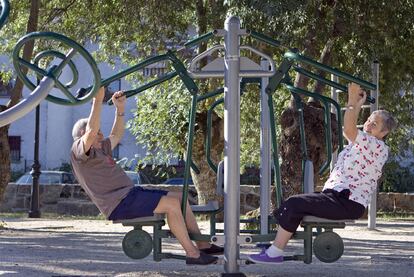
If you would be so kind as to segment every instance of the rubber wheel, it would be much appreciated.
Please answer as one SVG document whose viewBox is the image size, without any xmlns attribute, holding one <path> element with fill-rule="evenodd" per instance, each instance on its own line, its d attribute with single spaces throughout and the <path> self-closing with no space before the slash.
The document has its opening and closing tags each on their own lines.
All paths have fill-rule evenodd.
<svg viewBox="0 0 414 277">
<path fill-rule="evenodd" d="M 313 251 L 316 257 L 321 261 L 327 263 L 331 263 L 337 261 L 342 255 L 344 251 L 344 246 L 342 238 L 337 234 L 333 232 L 324 232 L 316 236 L 314 240 L 313 247 Z"/>
<path fill-rule="evenodd" d="M 152 240 L 151 236 L 146 232 L 142 230 L 132 230 L 126 234 L 122 242 L 122 247 L 125 254 L 129 257 L 133 259 L 141 259 L 147 257 L 151 252 L 153 247 Z"/>
</svg>

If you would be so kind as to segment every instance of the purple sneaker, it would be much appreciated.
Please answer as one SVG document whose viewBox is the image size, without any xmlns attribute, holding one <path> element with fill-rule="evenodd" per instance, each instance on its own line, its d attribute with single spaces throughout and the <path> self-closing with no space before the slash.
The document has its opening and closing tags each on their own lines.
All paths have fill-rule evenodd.
<svg viewBox="0 0 414 277">
<path fill-rule="evenodd" d="M 251 262 L 259 264 L 270 264 L 279 263 L 283 262 L 283 256 L 271 257 L 269 257 L 265 252 L 261 252 L 263 253 L 249 255 L 248 258 Z"/>
</svg>

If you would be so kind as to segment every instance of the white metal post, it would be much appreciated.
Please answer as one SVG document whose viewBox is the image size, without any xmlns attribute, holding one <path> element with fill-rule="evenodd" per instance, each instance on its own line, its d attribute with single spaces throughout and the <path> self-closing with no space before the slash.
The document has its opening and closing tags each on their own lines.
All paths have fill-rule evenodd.
<svg viewBox="0 0 414 277">
<path fill-rule="evenodd" d="M 240 225 L 240 83 L 239 79 L 240 65 L 240 51 L 239 47 L 240 21 L 238 17 L 232 16 L 226 19 L 224 29 L 225 27 L 225 62 L 224 75 L 225 79 L 224 96 L 224 136 L 225 140 L 224 153 L 224 215 L 225 226 L 224 230 L 225 240 L 225 250 L 224 255 L 225 263 L 224 268 L 226 273 L 237 273 L 240 269 L 237 261 L 239 257 L 239 245 L 237 240 L 239 233 Z"/>
<path fill-rule="evenodd" d="M 260 131 L 260 178 L 260 226 L 261 234 L 267 234 L 269 229 L 268 218 L 269 213 L 270 209 L 270 196 L 271 170 L 271 147 L 270 143 L 271 139 L 270 134 L 270 118 L 268 102 L 268 96 L 265 90 L 269 82 L 269 77 L 261 77 L 260 112 L 260 119 L 261 124 Z M 267 60 L 261 60 L 261 66 L 264 71 L 268 71 L 270 65 Z"/>
<path fill-rule="evenodd" d="M 332 157 L 330 167 L 330 171 L 332 171 L 337 161 L 338 151 L 339 150 L 335 150 L 332 154 Z M 332 87 L 331 90 L 331 97 L 334 101 L 338 102 L 339 101 L 339 97 L 338 92 L 336 88 Z M 331 113 L 335 113 L 336 117 L 337 121 L 338 119 L 338 117 L 337 110 L 334 105 L 331 105 Z M 338 83 L 338 78 L 337 76 L 332 74 L 331 77 L 331 81 Z M 343 129 L 339 130 L 338 129 L 338 133 L 343 131 L 341 130 Z M 341 126 L 343 123 L 342 121 Z"/>
</svg>

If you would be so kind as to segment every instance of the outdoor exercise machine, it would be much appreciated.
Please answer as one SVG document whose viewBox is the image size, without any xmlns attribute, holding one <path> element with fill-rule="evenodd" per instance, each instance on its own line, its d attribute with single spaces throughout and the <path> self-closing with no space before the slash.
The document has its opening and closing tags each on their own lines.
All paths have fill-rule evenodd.
<svg viewBox="0 0 414 277">
<path fill-rule="evenodd" d="M 223 235 L 203 236 L 198 239 L 203 240 L 210 238 L 212 242 L 225 243 L 225 275 L 240 275 L 239 265 L 242 261 L 239 256 L 239 243 L 246 243 L 267 242 L 274 239 L 275 233 L 269 232 L 269 224 L 274 220 L 266 216 L 261 217 L 260 234 L 240 235 L 239 192 L 239 151 L 240 135 L 239 131 L 240 101 L 240 78 L 260 78 L 262 93 L 262 110 L 267 109 L 261 116 L 268 115 L 268 123 L 263 123 L 267 120 L 262 118 L 262 141 L 266 140 L 266 128 L 270 129 L 273 152 L 273 166 L 275 170 L 276 196 L 277 201 L 280 205 L 281 193 L 274 114 L 272 95 L 279 85 L 283 84 L 291 91 L 299 103 L 298 94 L 316 98 L 322 102 L 324 107 L 327 150 L 327 161 L 319 171 L 323 172 L 329 163 L 332 150 L 331 141 L 329 105 L 333 105 L 336 109 L 340 109 L 339 105 L 331 99 L 293 86 L 288 77 L 288 73 L 295 61 L 308 64 L 316 68 L 339 76 L 350 82 L 355 82 L 368 89 L 375 89 L 375 85 L 309 59 L 297 53 L 289 51 L 285 54 L 285 58 L 278 69 L 274 69 L 273 61 L 265 55 L 246 46 L 239 47 L 239 36 L 249 35 L 273 46 L 280 46 L 278 42 L 255 32 L 241 30 L 237 17 L 232 17 L 226 20 L 225 30 L 216 30 L 190 42 L 191 45 L 205 41 L 214 35 L 224 37 L 225 46 L 214 46 L 194 58 L 189 67 L 189 73 L 182 75 L 197 78 L 225 78 L 225 88 L 193 98 L 191 111 L 195 110 L 197 102 L 216 96 L 224 92 L 224 98 L 213 103 L 208 113 L 208 121 L 212 111 L 218 104 L 225 103 L 225 160 L 217 166 L 212 164 L 211 158 L 207 155 L 208 163 L 217 173 L 218 191 L 222 180 L 224 187 L 224 198 L 225 226 Z M 300 260 L 310 264 L 312 260 L 312 251 L 322 262 L 333 262 L 340 258 L 343 252 L 343 242 L 339 235 L 331 231 L 335 228 L 345 228 L 345 221 L 328 220 L 314 217 L 306 217 L 302 223 L 304 230 L 295 233 L 294 238 L 304 240 L 304 254 L 285 257 L 285 260 Z M 125 236 L 123 243 L 123 249 L 128 256 L 136 258 L 142 258 L 150 253 L 152 247 L 155 261 L 164 258 L 185 258 L 181 256 L 161 252 L 161 239 L 170 235 L 170 231 L 160 229 L 165 224 L 162 216 L 158 215 L 154 217 L 117 221 L 127 226 L 133 226 L 134 230 Z M 303 114 L 300 110 L 301 119 L 302 149 L 304 160 L 304 191 L 310 192 L 313 188 L 313 166 L 307 155 L 303 123 Z M 269 215 L 269 201 L 270 181 L 261 182 L 261 196 L 266 199 L 261 199 L 261 215 Z M 294 70 L 347 93 L 347 88 L 338 83 L 332 82 L 295 65 Z M 262 67 L 244 57 L 240 57 L 240 49 L 249 50 L 265 59 L 269 64 Z M 217 58 L 202 68 L 197 67 L 198 62 L 214 53 L 225 49 L 225 57 Z M 186 164 L 192 164 L 191 157 L 191 148 L 193 136 L 191 132 L 193 122 L 190 114 L 189 140 L 187 148 L 188 152 Z M 267 172 L 262 172 L 261 176 L 270 176 L 270 158 L 262 157 L 261 170 L 268 168 Z M 153 239 L 142 230 L 142 226 L 154 226 L 154 235 Z M 261 152 L 268 155 L 271 153 L 270 144 L 261 146 Z M 185 181 L 189 177 L 189 166 L 185 170 Z M 343 147 L 341 134 L 339 140 L 339 148 Z M 375 102 L 374 98 L 368 98 L 368 101 Z M 205 152 L 209 153 L 208 146 Z"/>
<path fill-rule="evenodd" d="M 218 174 L 217 180 L 223 179 L 224 187 L 224 201 L 225 223 L 224 234 L 211 236 L 211 241 L 225 244 L 225 275 L 239 275 L 239 265 L 242 261 L 239 256 L 239 244 L 246 243 L 267 242 L 274 239 L 275 233 L 268 232 L 269 217 L 262 216 L 260 234 L 240 235 L 239 196 L 240 198 L 239 182 L 240 108 L 240 78 L 260 78 L 263 92 L 262 109 L 268 105 L 268 112 L 264 113 L 269 115 L 269 123 L 263 125 L 261 129 L 270 128 L 274 167 L 277 187 L 276 192 L 277 203 L 280 203 L 281 193 L 274 114 L 272 95 L 279 85 L 283 84 L 295 95 L 304 95 L 314 97 L 322 101 L 325 109 L 326 138 L 329 157 L 324 165 L 323 171 L 329 163 L 331 153 L 329 104 L 333 105 L 338 109 L 339 105 L 331 99 L 294 87 L 288 78 L 288 73 L 295 61 L 306 63 L 341 77 L 348 81 L 358 83 L 370 90 L 376 87 L 358 78 L 316 62 L 289 50 L 279 68 L 275 70 L 272 60 L 262 53 L 249 47 L 239 45 L 240 36 L 250 36 L 276 47 L 280 46 L 279 42 L 253 31 L 241 30 L 238 18 L 232 17 L 226 20 L 225 29 L 206 34 L 190 42 L 192 45 L 205 41 L 214 35 L 224 37 L 224 46 L 216 45 L 195 57 L 192 61 L 189 68 L 189 76 L 196 78 L 216 78 L 225 77 L 225 88 L 193 98 L 191 111 L 195 109 L 196 102 L 224 93 L 224 99 L 218 100 L 214 103 L 209 111 L 219 104 L 224 103 L 225 133 L 225 161 L 218 166 L 211 166 Z M 312 262 L 312 250 L 321 261 L 332 262 L 340 258 L 343 252 L 343 241 L 332 229 L 345 227 L 345 221 L 335 221 L 312 217 L 306 217 L 302 223 L 304 231 L 296 232 L 294 238 L 304 239 L 304 254 L 284 258 L 288 260 L 302 260 L 306 263 Z M 136 256 L 142 257 L 151 252 L 150 246 L 154 247 L 154 259 L 158 260 L 164 257 L 181 258 L 175 255 L 161 253 L 161 239 L 168 234 L 160 229 L 164 223 L 163 218 L 158 216 L 118 222 L 128 226 L 133 226 L 135 230 L 129 235 L 124 238 L 123 248 L 129 257 L 131 253 L 140 251 L 142 245 L 146 244 L 147 251 Z M 248 50 L 260 56 L 271 65 L 263 68 L 245 57 L 240 57 L 240 49 Z M 308 74 L 310 78 L 317 80 L 346 92 L 346 88 L 338 83 L 328 82 L 317 75 L 298 67 L 293 67 L 297 71 L 302 70 L 301 74 Z M 313 187 L 313 176 L 312 163 L 304 158 L 305 170 L 305 187 Z M 224 49 L 226 56 L 217 58 L 201 68 L 197 67 L 198 61 Z M 148 235 L 142 235 L 142 226 L 154 226 L 154 240 Z M 266 181 L 262 188 L 261 196 L 269 198 L 270 182 Z M 269 201 L 261 199 L 261 214 L 268 215 Z M 261 148 L 261 153 L 271 154 L 270 144 Z M 191 164 L 191 146 L 188 150 L 186 165 Z M 263 172 L 263 176 L 270 176 L 270 167 L 262 163 L 261 168 L 268 168 L 268 172 Z M 192 136 L 190 128 L 188 146 L 192 145 Z M 185 181 L 189 177 L 189 166 L 185 170 Z M 303 152 L 307 156 L 305 146 L 302 142 Z M 209 165 L 213 164 L 207 154 Z M 190 124 L 193 124 L 190 113 Z M 315 227 L 318 232 L 312 232 Z"/>
<path fill-rule="evenodd" d="M 279 205 L 281 200 L 280 175 L 272 94 L 282 83 L 295 95 L 316 96 L 310 92 L 303 91 L 293 86 L 287 76 L 290 69 L 295 61 L 306 63 L 374 90 L 374 85 L 311 60 L 297 53 L 288 51 L 280 67 L 276 69 L 273 60 L 263 53 L 249 46 L 240 46 L 240 37 L 249 36 L 275 47 L 281 47 L 279 42 L 253 31 L 241 29 L 238 17 L 230 17 L 226 20 L 224 30 L 215 30 L 186 43 L 183 48 L 193 47 L 214 37 L 224 37 L 224 46 L 215 46 L 194 58 L 188 70 L 176 56 L 177 51 L 169 51 L 165 54 L 150 58 L 128 69 L 102 80 L 95 62 L 85 49 L 71 40 L 59 34 L 48 32 L 38 32 L 26 35 L 18 42 L 13 52 L 13 61 L 17 74 L 29 88 L 33 90 L 32 94 L 16 106 L 0 114 L 0 126 L 6 125 L 22 116 L 44 99 L 63 105 L 71 105 L 80 104 L 90 100 L 100 86 L 108 85 L 115 80 L 122 78 L 153 63 L 168 61 L 172 63 L 173 71 L 125 93 L 129 97 L 177 76 L 182 80 L 192 98 L 190 110 L 182 209 L 185 215 L 190 167 L 197 170 L 191 159 L 194 134 L 195 118 L 197 103 L 208 98 L 224 92 L 225 151 L 224 161 L 217 169 L 217 180 L 218 190 L 223 191 L 224 197 L 225 228 L 222 235 L 215 234 L 213 223 L 212 234 L 195 236 L 190 234 L 191 239 L 225 243 L 224 276 L 243 276 L 239 271 L 239 266 L 243 261 L 239 256 L 239 247 L 241 243 L 267 242 L 273 240 L 275 233 L 269 232 L 269 197 L 270 187 L 271 159 L 275 170 L 276 198 Z M 262 93 L 262 120 L 263 144 L 261 148 L 264 155 L 262 160 L 263 176 L 268 176 L 263 181 L 261 205 L 261 225 L 260 234 L 254 233 L 246 235 L 240 235 L 240 100 L 240 78 L 260 78 Z M 157 215 L 153 217 L 116 221 L 126 226 L 131 226 L 135 229 L 126 234 L 123 241 L 123 250 L 130 258 L 144 258 L 153 250 L 154 260 L 159 261 L 164 258 L 184 259 L 184 256 L 161 252 L 162 239 L 171 236 L 171 231 L 161 229 L 165 222 L 163 215 Z M 302 222 L 304 232 L 297 232 L 294 237 L 304 239 L 304 254 L 285 258 L 310 263 L 312 259 L 312 248 L 313 236 L 316 235 L 313 251 L 318 258 L 327 262 L 335 261 L 342 255 L 343 247 L 342 239 L 331 230 L 345 227 L 344 221 L 333 221 L 310 217 Z M 22 48 L 27 42 L 38 39 L 56 40 L 70 48 L 65 54 L 49 51 L 39 53 L 32 62 L 24 60 L 21 56 Z M 92 86 L 78 90 L 76 96 L 70 90 L 77 81 L 77 70 L 71 60 L 77 52 L 90 64 L 95 82 Z M 207 95 L 198 95 L 199 90 L 193 79 L 198 78 L 224 78 L 225 87 Z M 195 212 L 206 212 L 215 215 L 221 208 L 213 202 L 201 207 L 192 207 Z M 218 51 L 224 51 L 224 57 L 220 57 L 201 68 L 197 65 L 200 60 Z M 72 70 L 73 80 L 65 85 L 58 78 L 66 64 Z M 264 62 L 259 65 L 247 58 L 240 55 L 240 50 L 248 51 L 261 57 Z M 40 59 L 47 57 L 62 60 L 57 65 L 51 64 L 45 69 L 38 66 Z M 32 82 L 23 68 L 33 71 L 35 76 L 42 79 L 38 86 Z M 56 86 L 68 99 L 59 98 L 48 93 Z M 153 226 L 153 238 L 146 232 L 142 230 L 142 226 Z M 301 71 L 300 74 L 308 74 L 315 80 L 324 82 L 319 76 Z M 310 170 L 304 179 L 309 183 L 314 180 Z M 324 98 L 319 98 L 324 104 L 326 114 L 327 103 L 335 104 Z M 330 129 L 329 116 L 325 116 L 326 129 Z M 325 83 L 337 87 L 341 84 Z M 326 140 L 330 141 L 329 130 Z M 318 232 L 314 233 L 312 228 L 317 228 Z"/>
<path fill-rule="evenodd" d="M 270 85 L 267 86 L 268 81 L 263 78 L 261 86 L 270 97 L 277 87 L 282 83 L 291 91 L 297 102 L 297 106 L 299 111 L 301 142 L 303 158 L 303 192 L 313 192 L 314 182 L 313 169 L 313 165 L 307 154 L 303 116 L 302 101 L 299 95 L 303 95 L 315 98 L 323 103 L 324 111 L 325 135 L 325 139 L 327 147 L 327 160 L 319 171 L 320 175 L 328 167 L 330 162 L 332 153 L 331 139 L 331 127 L 329 105 L 333 105 L 337 111 L 341 111 L 338 103 L 327 97 L 301 89 L 294 87 L 291 82 L 288 73 L 295 60 L 303 63 L 307 63 L 320 70 L 338 75 L 348 82 L 354 82 L 359 84 L 366 89 L 374 89 L 375 85 L 322 64 L 318 63 L 291 51 L 285 53 L 285 59 L 278 69 L 276 74 L 270 79 Z M 324 262 L 333 262 L 340 258 L 343 252 L 343 243 L 341 238 L 337 234 L 332 232 L 332 228 L 345 228 L 345 220 L 336 221 L 313 217 L 306 217 L 302 223 L 304 231 L 296 232 L 294 238 L 299 238 L 304 240 L 304 254 L 285 257 L 285 260 L 302 260 L 306 263 L 312 262 L 312 248 L 318 259 Z M 277 223 L 272 219 L 262 215 L 268 215 L 266 210 L 262 209 L 263 203 L 266 209 L 267 204 L 263 197 L 266 199 L 270 192 L 267 188 L 263 190 L 270 182 L 262 182 L 262 179 L 260 183 L 261 191 L 260 234 L 265 234 L 270 222 Z M 305 75 L 310 78 L 336 88 L 347 93 L 347 88 L 341 84 L 327 80 L 318 75 L 297 66 L 294 66 L 295 71 Z M 210 145 L 211 111 L 219 104 L 224 103 L 222 98 L 213 103 L 208 111 L 207 123 L 208 127 L 208 134 L 206 140 L 206 145 L 207 160 L 212 170 L 217 170 L 217 166 L 212 163 L 209 152 Z M 277 187 L 276 192 L 276 198 L 280 204 L 279 195 L 281 195 L 279 178 L 278 165 L 274 163 Z M 274 233 L 269 236 L 253 236 L 252 241 L 261 241 L 272 240 L 274 237 Z M 343 148 L 342 133 L 339 131 L 339 151 Z M 272 132 L 272 139 L 275 150 L 277 148 L 275 132 Z M 261 170 L 266 167 L 265 160 L 262 156 L 261 163 Z M 258 220 L 241 220 L 239 222 L 258 223 Z M 275 121 L 273 112 L 269 114 L 273 127 Z M 341 115 L 339 115 L 338 122 L 338 130 L 341 130 Z M 265 149 L 261 147 L 261 153 L 270 153 L 270 149 Z M 245 233 L 254 233 L 258 230 L 241 230 Z M 274 160 L 278 161 L 277 150 L 273 152 L 274 154 Z M 273 110 L 271 98 L 268 101 L 270 109 L 268 110 Z M 312 246 L 312 236 L 317 234 L 313 247 Z M 375 99 L 369 97 L 368 102 L 375 102 Z M 264 136 L 262 131 L 261 136 L 261 146 Z M 317 233 L 313 233 L 313 228 L 317 229 Z M 267 176 L 262 171 L 260 176 Z M 261 118 L 263 119 L 263 108 L 262 107 Z M 262 121 L 261 128 L 264 128 L 263 120 Z M 326 232 L 321 232 L 323 228 Z M 268 37 L 266 41 L 271 40 Z"/>
</svg>

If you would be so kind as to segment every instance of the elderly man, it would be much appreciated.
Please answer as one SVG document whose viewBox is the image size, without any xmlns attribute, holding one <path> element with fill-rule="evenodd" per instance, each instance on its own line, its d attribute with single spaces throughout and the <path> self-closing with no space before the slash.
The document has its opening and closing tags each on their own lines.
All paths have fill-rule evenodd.
<svg viewBox="0 0 414 277">
<path fill-rule="evenodd" d="M 356 84 L 350 84 L 348 88 L 348 103 L 344 118 L 344 127 L 343 132 L 349 143 L 338 156 L 338 160 L 328 179 L 321 193 L 302 194 L 290 197 L 274 212 L 274 216 L 278 219 L 279 225 L 278 231 L 274 242 L 267 250 L 257 254 L 250 255 L 249 260 L 255 263 L 269 264 L 283 262 L 283 250 L 305 215 L 310 215 L 334 220 L 349 219 L 357 219 L 361 217 L 369 203 L 372 193 L 376 190 L 377 182 L 382 173 L 382 168 L 388 158 L 388 146 L 383 142 L 384 137 L 396 127 L 396 122 L 388 111 L 382 110 L 373 112 L 365 123 L 362 131 L 357 129 L 357 121 L 360 110 L 366 99 L 366 93 Z"/>
<path fill-rule="evenodd" d="M 105 138 L 100 129 L 100 117 L 104 95 L 104 88 L 100 88 L 93 100 L 89 118 L 80 119 L 75 123 L 72 133 L 74 141 L 71 151 L 71 162 L 75 176 L 88 195 L 102 213 L 111 220 L 129 219 L 139 217 L 151 216 L 155 213 L 166 214 L 169 226 L 172 232 L 183 247 L 186 253 L 186 263 L 206 265 L 217 262 L 217 258 L 213 255 L 223 254 L 223 248 L 206 242 L 196 242 L 197 248 L 190 239 L 188 233 L 200 234 L 199 227 L 188 203 L 184 219 L 181 210 L 181 193 L 144 189 L 138 186 L 134 186 L 132 182 L 122 169 L 114 161 L 112 157 L 112 150 L 120 141 L 124 133 L 124 118 L 126 98 L 120 90 L 111 97 L 115 107 L 114 123 L 109 137 Z"/>
</svg>

